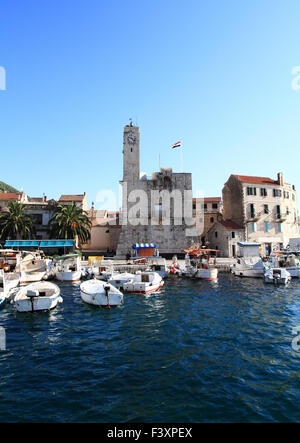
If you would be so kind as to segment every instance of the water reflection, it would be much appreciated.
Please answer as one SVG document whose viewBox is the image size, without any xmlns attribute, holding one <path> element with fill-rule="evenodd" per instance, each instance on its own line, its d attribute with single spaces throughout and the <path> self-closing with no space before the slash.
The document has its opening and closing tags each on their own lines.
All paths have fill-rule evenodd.
<svg viewBox="0 0 300 443">
<path fill-rule="evenodd" d="M 296 420 L 300 393 L 298 385 L 300 354 L 292 349 L 292 328 L 300 325 L 300 281 L 293 280 L 289 287 L 275 287 L 253 279 L 241 279 L 228 275 L 220 275 L 218 283 L 168 278 L 160 292 L 146 296 L 125 294 L 123 306 L 108 310 L 90 306 L 81 301 L 79 284 L 59 283 L 63 303 L 49 313 L 27 314 L 16 313 L 10 304 L 0 312 L 0 324 L 7 329 L 7 352 L 0 354 L 1 393 L 0 412 L 3 421 L 34 420 L 122 422 L 131 420 L 149 422 L 250 421 L 291 421 Z"/>
</svg>

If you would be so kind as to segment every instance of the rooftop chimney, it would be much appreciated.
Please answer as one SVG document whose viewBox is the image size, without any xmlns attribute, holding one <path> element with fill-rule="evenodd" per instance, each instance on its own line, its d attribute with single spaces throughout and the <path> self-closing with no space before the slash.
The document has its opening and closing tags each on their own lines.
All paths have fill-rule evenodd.
<svg viewBox="0 0 300 443">
<path fill-rule="evenodd" d="M 277 179 L 279 185 L 283 186 L 284 185 L 283 178 L 283 173 L 281 172 L 280 171 L 277 175 L 278 179 L 278 181 Z"/>
</svg>

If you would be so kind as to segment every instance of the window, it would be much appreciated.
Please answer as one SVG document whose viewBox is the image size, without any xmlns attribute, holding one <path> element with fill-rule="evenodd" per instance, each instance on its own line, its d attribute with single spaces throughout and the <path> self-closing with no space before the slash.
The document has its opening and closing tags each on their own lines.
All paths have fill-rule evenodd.
<svg viewBox="0 0 300 443">
<path fill-rule="evenodd" d="M 256 223 L 254 222 L 252 222 L 251 225 L 252 232 L 256 232 Z"/>
<path fill-rule="evenodd" d="M 43 219 L 42 214 L 32 214 L 32 215 L 34 219 L 34 223 L 36 224 L 40 224 L 41 226 Z"/>
<path fill-rule="evenodd" d="M 235 233 L 236 232 L 232 231 L 232 239 L 235 239 Z"/>
<path fill-rule="evenodd" d="M 193 203 L 193 210 L 196 210 L 196 203 Z"/>
<path fill-rule="evenodd" d="M 250 212 L 251 218 L 254 218 L 255 216 L 255 209 L 254 204 L 250 204 Z"/>
<path fill-rule="evenodd" d="M 212 223 L 214 223 L 214 218 L 212 216 L 210 219 L 211 224 Z"/>
<path fill-rule="evenodd" d="M 247 195 L 256 195 L 256 188 L 252 187 L 247 187 Z"/>
<path fill-rule="evenodd" d="M 215 235 L 216 239 L 218 236 L 218 232 L 216 230 Z"/>
<path fill-rule="evenodd" d="M 207 205 L 208 204 L 204 203 L 204 209 L 207 209 Z"/>
<path fill-rule="evenodd" d="M 264 207 L 264 212 L 265 214 L 269 214 L 269 209 L 268 205 L 265 204 Z"/>
<path fill-rule="evenodd" d="M 290 213 L 289 207 L 286 207 L 286 215 L 290 215 L 291 211 Z"/>
<path fill-rule="evenodd" d="M 212 206 L 213 209 L 218 209 L 218 204 L 217 203 L 213 203 Z"/>
<path fill-rule="evenodd" d="M 265 222 L 265 232 L 269 232 L 270 230 L 270 226 L 269 222 Z"/>
<path fill-rule="evenodd" d="M 284 192 L 284 198 L 289 199 L 289 192 L 285 191 Z"/>
<path fill-rule="evenodd" d="M 281 210 L 280 205 L 277 205 L 276 208 L 276 215 L 278 219 L 281 219 Z"/>
<path fill-rule="evenodd" d="M 263 188 L 260 189 L 261 196 L 263 196 L 263 197 L 267 196 L 267 189 Z"/>
<path fill-rule="evenodd" d="M 282 231 L 282 223 L 279 223 L 277 224 L 278 228 L 278 232 L 281 233 Z"/>
<path fill-rule="evenodd" d="M 281 197 L 282 195 L 282 191 L 278 189 L 273 189 L 273 196 L 276 197 Z"/>
<path fill-rule="evenodd" d="M 292 194 L 292 198 L 295 202 L 295 194 Z"/>
</svg>

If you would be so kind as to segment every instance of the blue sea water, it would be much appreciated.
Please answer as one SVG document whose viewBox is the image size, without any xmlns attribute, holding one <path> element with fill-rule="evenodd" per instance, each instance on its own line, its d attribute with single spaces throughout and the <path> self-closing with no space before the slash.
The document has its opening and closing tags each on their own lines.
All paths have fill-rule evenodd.
<svg viewBox="0 0 300 443">
<path fill-rule="evenodd" d="M 296 279 L 287 287 L 276 287 L 264 284 L 262 280 L 242 279 L 223 273 L 217 283 L 169 278 L 160 293 L 146 296 L 124 295 L 124 305 L 110 310 L 92 307 L 83 303 L 80 297 L 79 285 L 60 284 L 63 303 L 50 313 L 18 314 L 9 303 L 0 313 L 0 325 L 6 329 L 7 351 L 0 351 L 0 422 L 162 422 L 287 422 L 300 420 L 300 352 L 292 349 L 293 328 L 300 325 L 300 280 Z"/>
</svg>

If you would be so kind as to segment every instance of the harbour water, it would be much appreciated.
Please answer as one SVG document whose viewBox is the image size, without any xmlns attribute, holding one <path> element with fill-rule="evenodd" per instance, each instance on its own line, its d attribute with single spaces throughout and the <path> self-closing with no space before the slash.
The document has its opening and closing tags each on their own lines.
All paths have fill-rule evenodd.
<svg viewBox="0 0 300 443">
<path fill-rule="evenodd" d="M 28 314 L 17 314 L 9 304 L 0 313 L 0 324 L 6 331 L 6 351 L 0 351 L 0 422 L 169 422 L 279 422 L 300 421 L 300 352 L 292 348 L 293 328 L 300 326 L 300 282 L 297 278 L 287 287 L 276 287 L 264 284 L 262 280 L 240 279 L 224 273 L 217 283 L 169 278 L 160 293 L 147 296 L 125 294 L 123 306 L 109 310 L 88 306 L 82 302 L 78 285 L 60 284 L 63 303 L 50 313 Z"/>
</svg>

